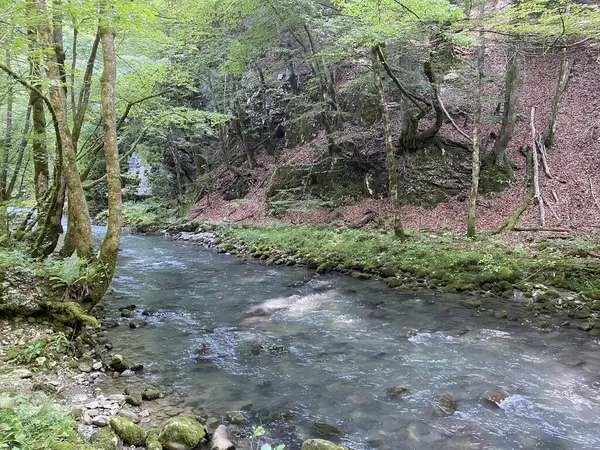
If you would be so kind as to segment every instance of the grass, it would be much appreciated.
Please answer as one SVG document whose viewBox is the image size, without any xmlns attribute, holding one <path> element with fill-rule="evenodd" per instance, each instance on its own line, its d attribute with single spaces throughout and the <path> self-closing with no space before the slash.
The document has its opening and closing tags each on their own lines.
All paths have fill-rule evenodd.
<svg viewBox="0 0 600 450">
<path fill-rule="evenodd" d="M 89 447 L 77 443 L 77 423 L 69 415 L 68 408 L 54 404 L 47 396 L 18 396 L 13 399 L 10 407 L 0 409 L 0 449 L 41 450 L 69 450 Z"/>
<path fill-rule="evenodd" d="M 476 286 L 503 281 L 517 284 L 521 282 L 539 283 L 567 290 L 580 291 L 600 289 L 600 264 L 584 256 L 585 250 L 594 247 L 586 241 L 574 240 L 544 241 L 544 244 L 508 243 L 497 237 L 483 236 L 473 240 L 450 234 L 437 234 L 425 232 L 413 232 L 409 240 L 402 242 L 394 239 L 392 235 L 373 230 L 359 230 L 340 228 L 277 224 L 261 226 L 232 226 L 222 229 L 224 235 L 230 239 L 239 239 L 255 251 L 276 250 L 308 260 L 313 259 L 318 263 L 329 262 L 339 270 L 351 269 L 378 273 L 385 277 L 401 274 L 418 278 L 433 278 L 451 286 Z"/>
</svg>

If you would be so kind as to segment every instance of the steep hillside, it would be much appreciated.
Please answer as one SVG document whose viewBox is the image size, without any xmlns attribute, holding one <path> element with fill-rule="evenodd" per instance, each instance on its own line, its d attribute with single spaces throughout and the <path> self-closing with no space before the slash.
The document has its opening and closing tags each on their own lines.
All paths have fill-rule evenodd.
<svg viewBox="0 0 600 450">
<path fill-rule="evenodd" d="M 597 45 L 589 45 L 573 53 L 573 67 L 570 80 L 560 106 L 555 145 L 547 152 L 551 178 L 540 174 L 541 193 L 546 203 L 546 227 L 569 230 L 567 234 L 597 237 L 600 233 L 600 68 Z M 250 180 L 247 194 L 236 200 L 225 200 L 224 192 L 233 181 L 234 175 L 222 166 L 209 174 L 216 189 L 199 201 L 190 213 L 191 217 L 237 221 L 260 221 L 287 220 L 297 223 L 339 221 L 355 224 L 368 214 L 385 219 L 390 213 L 389 199 L 381 197 L 385 190 L 380 186 L 372 196 L 372 186 L 366 186 L 360 197 L 338 208 L 328 202 L 304 201 L 287 204 L 287 211 L 269 211 L 268 197 L 270 188 L 282 167 L 302 166 L 313 162 L 326 146 L 325 137 L 323 133 L 308 144 L 284 149 L 276 158 L 259 151 L 256 169 L 247 168 Z M 553 53 L 542 55 L 526 55 L 516 128 L 508 151 L 515 168 L 515 180 L 506 191 L 481 196 L 478 205 L 478 226 L 485 230 L 494 229 L 522 204 L 528 193 L 525 157 L 522 150 L 531 145 L 530 111 L 536 107 L 536 129 L 545 129 L 559 73 L 560 55 Z M 470 158 L 467 154 L 462 162 L 462 178 L 448 179 L 454 175 L 444 171 L 447 167 L 439 163 L 443 155 L 435 155 L 415 167 L 415 156 L 405 157 L 400 154 L 399 170 L 404 205 L 402 212 L 406 226 L 410 228 L 462 231 L 465 227 L 466 197 L 469 187 Z M 381 122 L 369 127 L 345 124 L 344 140 L 355 144 L 362 155 L 384 166 L 384 138 Z M 409 192 L 416 182 L 410 173 L 427 171 L 441 171 L 430 184 L 453 182 L 452 195 L 434 207 L 415 206 L 415 196 Z M 499 128 L 494 112 L 500 99 L 500 82 L 489 82 L 487 86 L 487 102 L 484 112 L 487 118 L 485 137 Z M 486 70 L 491 78 L 502 79 L 507 58 L 499 48 L 491 47 L 486 54 Z M 517 223 L 522 227 L 539 227 L 539 213 L 536 205 L 531 205 Z M 460 111 L 463 105 L 452 104 L 452 81 L 446 81 L 442 90 L 449 111 Z M 461 136 L 446 122 L 439 134 L 459 140 Z M 456 121 L 463 125 L 463 119 L 455 115 Z M 470 124 L 465 122 L 465 130 L 470 133 Z M 310 186 L 299 186 L 305 193 Z M 400 124 L 395 123 L 397 137 Z M 400 121 L 397 113 L 395 122 Z"/>
</svg>

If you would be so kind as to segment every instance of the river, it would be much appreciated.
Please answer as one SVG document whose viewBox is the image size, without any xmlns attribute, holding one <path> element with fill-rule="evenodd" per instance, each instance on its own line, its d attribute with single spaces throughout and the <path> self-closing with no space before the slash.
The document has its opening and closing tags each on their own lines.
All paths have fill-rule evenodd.
<svg viewBox="0 0 600 450">
<path fill-rule="evenodd" d="M 152 309 L 149 326 L 133 330 L 125 325 L 107 331 L 115 351 L 146 364 L 143 377 L 171 389 L 191 407 L 200 406 L 219 414 L 246 407 L 257 424 L 266 413 L 289 410 L 295 415 L 291 423 L 265 425 L 272 443 L 286 443 L 289 450 L 299 449 L 301 440 L 315 435 L 312 422 L 330 423 L 341 431 L 339 441 L 354 450 L 381 449 L 600 449 L 600 389 L 595 384 L 600 374 L 600 346 L 585 333 L 567 329 L 542 331 L 515 321 L 497 319 L 460 306 L 455 296 L 426 291 L 399 294 L 376 280 L 362 281 L 335 274 L 317 276 L 303 268 L 275 267 L 160 238 L 124 234 L 112 294 L 106 299 L 111 309 L 135 303 L 137 310 Z M 447 418 L 433 415 L 436 396 L 447 393 L 458 401 L 458 411 Z M 479 397 L 486 390 L 504 391 L 510 395 L 499 407 L 484 404 Z M 385 391 L 392 386 L 406 387 L 408 395 L 391 399 Z M 585 363 L 574 367 L 565 363 L 578 359 Z"/>
</svg>

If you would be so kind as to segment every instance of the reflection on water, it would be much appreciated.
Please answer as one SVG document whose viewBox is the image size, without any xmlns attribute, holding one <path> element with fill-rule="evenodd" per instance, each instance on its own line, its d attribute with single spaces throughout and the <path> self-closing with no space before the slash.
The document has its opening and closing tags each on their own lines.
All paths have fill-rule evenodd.
<svg viewBox="0 0 600 450">
<path fill-rule="evenodd" d="M 147 364 L 146 376 L 182 394 L 188 403 L 221 413 L 250 404 L 254 410 L 295 412 L 294 432 L 300 439 L 311 435 L 310 422 L 326 422 L 341 429 L 342 441 L 354 449 L 553 449 L 600 449 L 600 390 L 591 386 L 600 372 L 598 346 L 585 335 L 569 331 L 537 331 L 514 322 L 476 316 L 453 299 L 427 292 L 399 295 L 376 281 L 360 281 L 337 275 L 315 277 L 301 268 L 273 268 L 159 238 L 125 235 L 110 305 L 114 308 L 130 304 L 157 311 L 146 328 L 133 330 L 123 326 L 108 331 L 117 351 Z M 435 397 L 446 392 L 458 401 L 458 413 L 446 418 L 434 417 Z M 485 390 L 500 390 L 511 394 L 499 409 L 486 406 L 478 399 Z M 408 396 L 392 399 L 386 395 L 387 387 L 402 386 L 409 389 Z M 563 363 L 576 357 L 587 361 L 583 367 L 572 367 Z M 298 448 L 295 440 L 287 448 Z"/>
</svg>

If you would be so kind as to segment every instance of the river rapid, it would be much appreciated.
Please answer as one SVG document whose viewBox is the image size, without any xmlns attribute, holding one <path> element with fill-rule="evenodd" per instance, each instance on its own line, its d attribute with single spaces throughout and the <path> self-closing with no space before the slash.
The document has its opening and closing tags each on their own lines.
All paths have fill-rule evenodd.
<svg viewBox="0 0 600 450">
<path fill-rule="evenodd" d="M 245 409 L 255 425 L 272 412 L 293 412 L 291 421 L 266 424 L 268 441 L 287 444 L 287 450 L 298 450 L 303 439 L 317 436 L 312 422 L 327 423 L 339 429 L 341 436 L 330 438 L 356 450 L 379 449 L 600 449 L 600 345 L 586 334 L 568 329 L 541 331 L 514 321 L 479 315 L 459 304 L 456 297 L 436 292 L 397 293 L 376 280 L 362 281 L 340 275 L 317 275 L 303 268 L 264 266 L 261 262 L 217 254 L 210 250 L 160 238 L 124 234 L 112 293 L 105 300 L 112 310 L 134 303 L 138 310 L 150 309 L 149 326 L 132 330 L 125 324 L 107 332 L 115 351 L 146 365 L 143 377 L 182 397 L 189 408 L 203 408 L 221 416 L 230 410 Z M 437 396 L 449 393 L 458 403 L 457 412 L 445 418 L 434 416 Z M 509 396 L 497 408 L 480 400 L 481 393 L 489 390 L 506 392 Z M 385 391 L 396 385 L 409 389 L 406 396 L 392 398 Z"/>
</svg>

